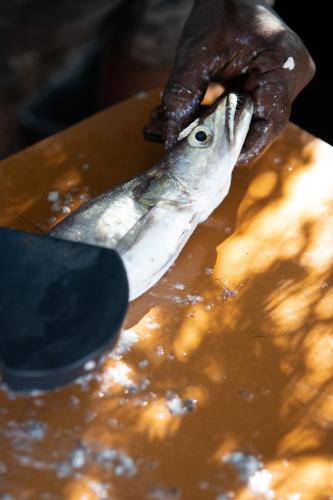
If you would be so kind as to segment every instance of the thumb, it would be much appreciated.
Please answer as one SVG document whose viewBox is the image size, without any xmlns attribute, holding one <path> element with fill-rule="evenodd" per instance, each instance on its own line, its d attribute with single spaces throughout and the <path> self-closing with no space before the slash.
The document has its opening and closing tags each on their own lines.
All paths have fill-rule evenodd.
<svg viewBox="0 0 333 500">
<path fill-rule="evenodd" d="M 166 149 L 171 149 L 176 142 L 180 131 L 195 119 L 208 86 L 210 79 L 208 67 L 198 57 L 198 53 L 195 47 L 189 48 L 186 43 L 178 48 L 176 59 L 173 69 L 165 88 L 162 101 L 163 109 L 163 138 Z"/>
</svg>

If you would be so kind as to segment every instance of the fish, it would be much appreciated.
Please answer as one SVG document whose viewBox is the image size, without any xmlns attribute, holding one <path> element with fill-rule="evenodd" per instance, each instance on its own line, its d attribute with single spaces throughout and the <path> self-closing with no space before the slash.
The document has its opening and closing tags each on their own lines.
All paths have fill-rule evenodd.
<svg viewBox="0 0 333 500">
<path fill-rule="evenodd" d="M 202 117 L 198 118 L 180 133 L 177 144 L 160 162 L 142 174 L 100 195 L 82 206 L 48 232 L 52 237 L 114 249 L 122 258 L 128 277 L 130 294 L 129 301 L 134 300 L 154 286 L 174 263 L 197 226 L 208 218 L 213 211 L 220 205 L 230 190 L 232 173 L 247 136 L 253 113 L 253 103 L 251 97 L 245 94 L 230 93 L 220 98 Z"/>
</svg>

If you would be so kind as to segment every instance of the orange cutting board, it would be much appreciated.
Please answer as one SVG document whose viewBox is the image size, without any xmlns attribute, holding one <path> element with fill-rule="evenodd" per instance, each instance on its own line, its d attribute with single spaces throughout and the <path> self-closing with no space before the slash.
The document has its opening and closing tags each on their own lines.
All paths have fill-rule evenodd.
<svg viewBox="0 0 333 500">
<path fill-rule="evenodd" d="M 333 494 L 333 199 L 333 148 L 291 124 L 281 138 L 254 168 L 234 172 L 231 193 L 221 206 L 197 229 L 174 266 L 152 290 L 130 305 L 120 346 L 91 377 L 52 393 L 21 397 L 0 389 L 0 493 L 14 499 L 209 499 L 330 499 Z M 159 99 L 159 91 L 141 95 L 111 108 L 0 163 L 0 225 L 44 233 L 55 223 L 87 199 L 149 168 L 164 154 L 161 146 L 145 143 L 140 132 L 149 112 Z"/>
</svg>

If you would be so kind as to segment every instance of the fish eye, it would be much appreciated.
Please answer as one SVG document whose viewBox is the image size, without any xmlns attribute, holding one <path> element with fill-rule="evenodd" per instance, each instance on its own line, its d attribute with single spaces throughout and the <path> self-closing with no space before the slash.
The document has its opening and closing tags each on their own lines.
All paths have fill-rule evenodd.
<svg viewBox="0 0 333 500">
<path fill-rule="evenodd" d="M 194 128 L 188 137 L 188 141 L 191 146 L 194 147 L 198 148 L 202 148 L 206 147 L 210 145 L 213 139 L 213 133 L 207 127 L 201 126 L 197 126 L 199 127 Z"/>
<path fill-rule="evenodd" d="M 195 135 L 195 139 L 200 142 L 205 142 L 207 139 L 207 135 L 205 131 L 202 130 L 198 131 Z"/>
</svg>

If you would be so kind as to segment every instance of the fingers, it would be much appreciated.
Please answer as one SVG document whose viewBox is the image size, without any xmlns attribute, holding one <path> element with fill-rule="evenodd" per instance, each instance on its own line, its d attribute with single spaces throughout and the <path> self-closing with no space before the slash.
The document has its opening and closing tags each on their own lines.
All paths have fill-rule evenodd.
<svg viewBox="0 0 333 500">
<path fill-rule="evenodd" d="M 252 95 L 254 103 L 254 109 L 253 118 L 247 138 L 236 166 L 248 166 L 260 158 L 263 154 L 280 135 L 288 123 L 291 109 L 291 104 L 290 89 L 288 83 L 279 72 L 273 71 L 264 74 L 255 76 L 251 75 L 245 83 L 244 87 L 245 91 Z"/>
<path fill-rule="evenodd" d="M 149 141 L 154 142 L 163 143 L 164 125 L 163 114 L 163 110 L 162 106 L 159 106 L 152 111 L 151 116 L 150 122 L 146 124 L 143 130 L 144 138 Z M 200 105 L 197 114 L 200 118 L 207 110 L 210 107 L 206 105 Z"/>
<path fill-rule="evenodd" d="M 255 161 L 259 159 L 274 141 L 277 137 L 277 135 L 274 131 L 274 126 L 272 122 L 267 122 L 264 120 L 258 120 L 254 119 L 251 125 L 247 138 L 237 162 L 237 167 L 246 167 L 252 165 Z"/>
<path fill-rule="evenodd" d="M 209 82 L 202 75 L 203 70 L 201 65 L 195 67 L 191 66 L 185 70 L 176 65 L 176 67 L 166 86 L 163 97 L 163 105 L 164 121 L 163 138 L 166 149 L 171 149 L 176 142 L 179 134 L 189 123 L 195 119 L 200 107 L 200 105 Z"/>
<path fill-rule="evenodd" d="M 196 67 L 194 73 L 189 73 L 188 69 L 184 70 L 177 64 L 165 88 L 162 100 L 163 104 L 154 110 L 151 115 L 151 119 L 144 129 L 144 137 L 148 140 L 164 142 L 166 150 L 170 150 L 175 144 L 181 131 L 198 116 L 201 110 L 201 102 L 206 91 L 209 82 L 201 75 L 202 67 Z M 193 75 L 197 70 L 196 77 Z"/>
<path fill-rule="evenodd" d="M 211 80 L 211 76 L 218 66 L 223 65 L 227 54 L 221 55 L 220 33 L 221 27 L 219 19 L 221 9 L 220 2 L 213 2 L 213 12 L 208 9 L 205 1 L 196 1 L 184 27 L 177 51 L 174 65 L 170 76 L 164 90 L 162 101 L 162 115 L 157 118 L 153 117 L 151 122 L 145 129 L 145 136 L 149 137 L 152 131 L 160 128 L 152 121 L 160 120 L 162 125 L 162 137 L 167 150 L 171 149 L 175 144 L 181 131 L 196 118 L 200 110 L 201 103 Z"/>
<path fill-rule="evenodd" d="M 206 62 L 210 60 L 209 54 L 203 49 L 198 41 L 191 43 L 191 37 L 185 35 L 182 39 L 176 55 L 176 60 L 172 71 L 163 93 L 162 103 L 163 137 L 166 149 L 171 149 L 176 142 L 180 131 L 195 119 L 200 108 L 201 102 L 204 96 L 210 80 L 210 72 Z"/>
<path fill-rule="evenodd" d="M 259 159 L 280 135 L 288 123 L 288 119 L 278 122 L 274 121 L 274 116 L 271 115 L 268 119 L 259 119 L 255 117 L 253 118 L 247 138 L 237 162 L 237 166 L 242 167 L 249 166 Z"/>
<path fill-rule="evenodd" d="M 277 138 L 287 125 L 290 115 L 292 103 L 299 93 L 313 77 L 315 70 L 314 63 L 299 37 L 289 29 L 271 40 L 272 48 L 261 51 L 250 65 L 250 71 L 244 82 L 244 91 L 252 95 L 254 102 L 254 112 L 252 124 L 242 152 L 237 165 L 248 165 L 257 160 Z"/>
</svg>

